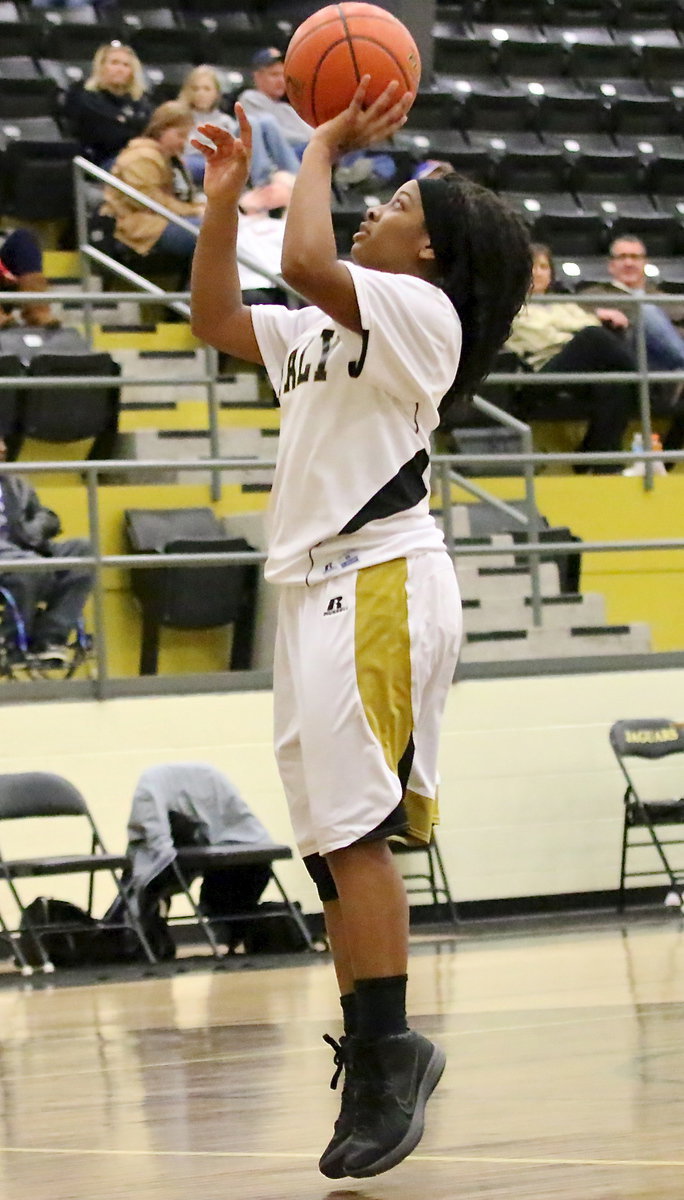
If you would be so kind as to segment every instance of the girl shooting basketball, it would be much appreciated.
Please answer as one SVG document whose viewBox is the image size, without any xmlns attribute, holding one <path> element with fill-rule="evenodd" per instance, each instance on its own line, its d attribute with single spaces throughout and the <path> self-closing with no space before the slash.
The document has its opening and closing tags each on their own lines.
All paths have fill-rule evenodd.
<svg viewBox="0 0 684 1200">
<path fill-rule="evenodd" d="M 276 754 L 298 844 L 322 900 L 340 991 L 345 1029 L 335 1060 L 346 1069 L 341 1111 L 319 1167 L 329 1178 L 372 1176 L 388 1170 L 409 1154 L 422 1136 L 425 1105 L 444 1070 L 443 1050 L 407 1026 L 405 1002 L 408 948 L 408 906 L 403 882 L 386 839 L 395 834 L 428 842 L 436 815 L 438 729 L 457 659 L 461 630 L 460 602 L 454 570 L 429 508 L 429 439 L 438 422 L 440 401 L 452 384 L 468 395 L 485 374 L 529 288 L 530 256 L 525 227 L 493 194 L 459 177 L 408 182 L 385 204 L 370 209 L 354 239 L 350 264 L 337 259 L 330 208 L 331 171 L 341 154 L 385 140 L 403 125 L 412 96 L 397 98 L 394 84 L 364 111 L 368 77 L 364 77 L 348 109 L 313 132 L 294 188 L 283 246 L 282 275 L 310 304 L 294 312 L 278 306 L 243 307 L 236 263 L 237 206 L 249 169 L 250 127 L 239 105 L 240 139 L 210 124 L 199 130 L 214 146 L 194 145 L 205 154 L 207 208 L 195 255 L 192 280 L 193 332 L 219 349 L 265 366 L 281 400 L 281 436 L 271 502 L 267 579 L 281 586 L 273 682 Z"/>
</svg>

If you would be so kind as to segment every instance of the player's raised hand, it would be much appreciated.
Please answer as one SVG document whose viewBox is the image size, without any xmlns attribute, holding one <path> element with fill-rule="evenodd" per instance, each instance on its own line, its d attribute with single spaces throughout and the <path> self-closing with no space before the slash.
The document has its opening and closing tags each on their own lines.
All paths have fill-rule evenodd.
<svg viewBox="0 0 684 1200">
<path fill-rule="evenodd" d="M 312 139 L 325 143 L 332 154 L 338 157 L 350 151 L 364 148 L 388 139 L 404 125 L 414 97 L 409 90 L 400 95 L 398 81 L 391 81 L 378 98 L 369 107 L 364 107 L 367 90 L 371 80 L 370 75 L 365 75 L 361 80 L 350 105 L 335 118 L 317 127 Z"/>
<path fill-rule="evenodd" d="M 210 145 L 193 138 L 190 144 L 202 153 L 205 163 L 203 190 L 209 202 L 236 203 L 246 186 L 250 166 L 252 142 L 251 127 L 242 107 L 238 102 L 235 107 L 235 113 L 239 123 L 239 136 L 235 137 L 228 131 L 213 124 L 203 124 L 198 127 L 198 133 L 211 141 Z"/>
</svg>

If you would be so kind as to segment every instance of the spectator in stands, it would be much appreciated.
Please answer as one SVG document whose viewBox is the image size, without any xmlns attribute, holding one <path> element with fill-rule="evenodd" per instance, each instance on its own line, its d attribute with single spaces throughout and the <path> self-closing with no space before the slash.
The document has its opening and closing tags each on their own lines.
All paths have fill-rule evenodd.
<svg viewBox="0 0 684 1200">
<path fill-rule="evenodd" d="M 43 270 L 42 252 L 38 241 L 32 231 L 21 227 L 7 234 L 0 246 L 0 291 L 37 292 L 47 291 L 48 285 Z M 49 303 L 29 302 L 20 305 L 21 319 L 25 325 L 49 329 L 59 328 L 61 323 L 54 315 Z M 0 329 L 17 324 L 12 310 L 21 302 L 18 298 L 16 304 L 6 303 L 0 307 Z"/>
<path fill-rule="evenodd" d="M 647 303 L 642 306 L 648 365 L 653 370 L 684 370 L 684 331 L 677 326 L 684 321 L 684 306 L 666 307 Z M 585 292 L 611 292 L 634 295 L 663 293 L 646 275 L 647 252 L 644 244 L 637 236 L 626 233 L 613 240 L 609 248 L 608 270 L 611 277 L 611 283 L 591 285 Z M 626 331 L 631 339 L 637 317 L 635 306 L 616 303 L 614 307 L 602 307 L 594 310 L 600 321 L 611 328 Z"/>
<path fill-rule="evenodd" d="M 255 119 L 269 116 L 276 120 L 284 136 L 300 159 L 313 133 L 312 127 L 302 120 L 287 100 L 283 53 L 274 46 L 257 51 L 252 60 L 254 88 L 243 91 L 238 98 L 254 130 Z M 391 155 L 380 151 L 353 151 L 341 157 L 333 176 L 335 185 L 343 190 L 358 185 L 367 187 L 385 184 L 392 180 L 396 173 L 396 165 Z"/>
<path fill-rule="evenodd" d="M 313 129 L 302 120 L 286 99 L 284 60 L 280 50 L 271 47 L 259 50 L 252 58 L 252 67 L 254 87 L 245 90 L 239 95 L 239 100 L 251 124 L 258 118 L 268 115 L 275 119 L 288 142 L 300 158 L 313 133 Z"/>
<path fill-rule="evenodd" d="M 141 133 L 150 118 L 152 107 L 146 96 L 142 64 L 132 48 L 115 41 L 99 48 L 95 53 L 90 76 L 84 85 L 80 85 L 68 94 L 66 105 L 66 113 L 75 137 L 80 143 L 86 156 L 99 166 L 108 170 L 117 155 L 131 139 Z"/>
<path fill-rule="evenodd" d="M 30 648 L 46 662 L 63 661 L 68 657 L 67 643 L 79 620 L 92 586 L 91 572 L 88 568 L 48 569 L 44 572 L 12 571 L 12 562 L 27 559 L 86 556 L 92 552 L 87 539 L 73 538 L 57 542 L 53 540 L 60 531 L 60 519 L 54 512 L 42 505 L 34 489 L 20 476 L 0 474 L 0 585 L 11 592 L 24 625 Z M 14 640 L 14 626 L 10 605 L 5 605 L 2 628 L 11 645 Z M 0 462 L 7 456 L 4 435 L 0 434 Z"/>
<path fill-rule="evenodd" d="M 250 180 L 255 191 L 246 195 L 242 205 L 243 209 L 251 211 L 258 209 L 266 211 L 287 206 L 296 174 L 299 168 L 299 159 L 285 137 L 274 117 L 265 114 L 252 122 L 253 150 L 250 172 Z M 212 66 L 202 65 L 193 69 L 186 78 L 177 98 L 193 110 L 194 124 L 190 137 L 196 137 L 198 124 L 211 123 L 236 135 L 238 130 L 238 121 L 220 108 L 221 84 Z M 189 139 L 185 149 L 184 158 L 195 182 L 201 184 L 204 173 L 204 157 L 192 148 Z M 258 189 L 264 190 L 256 195 Z"/>
<path fill-rule="evenodd" d="M 603 326 L 598 317 L 573 302 L 558 301 L 545 304 L 527 304 L 514 319 L 506 348 L 512 351 L 533 371 L 567 373 L 635 371 L 634 354 L 620 334 Z M 590 405 L 591 415 L 585 436 L 579 449 L 589 452 L 619 451 L 631 411 L 634 393 L 633 385 L 609 383 L 582 384 L 581 395 Z M 551 289 L 554 279 L 554 267 L 549 247 L 536 243 L 533 248 L 533 272 L 532 295 L 542 295 Z M 610 464 L 589 468 L 597 473 L 619 473 L 620 466 Z"/>
<path fill-rule="evenodd" d="M 181 102 L 172 100 L 162 104 L 154 111 L 142 137 L 134 138 L 119 154 L 112 167 L 112 175 L 138 190 L 198 227 L 205 207 L 197 197 L 194 184 L 182 158 L 188 135 L 195 122 L 191 110 Z M 101 209 L 103 215 L 113 216 L 115 220 L 114 236 L 121 243 L 142 256 L 157 250 L 190 265 L 196 240 L 192 233 L 109 186 L 104 189 L 105 202 Z"/>
</svg>

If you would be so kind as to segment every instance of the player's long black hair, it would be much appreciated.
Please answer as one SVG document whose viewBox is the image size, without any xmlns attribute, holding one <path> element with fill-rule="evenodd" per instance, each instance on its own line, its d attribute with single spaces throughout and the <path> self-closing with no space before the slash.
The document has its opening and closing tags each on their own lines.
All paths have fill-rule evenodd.
<svg viewBox="0 0 684 1200">
<path fill-rule="evenodd" d="M 512 320 L 523 304 L 530 290 L 532 260 L 529 235 L 523 220 L 493 192 L 458 174 L 452 174 L 438 180 L 425 179 L 419 183 L 427 227 L 436 256 L 439 277 L 435 280 L 451 300 L 460 318 L 463 338 L 461 358 L 455 380 L 443 404 L 471 397 L 488 372 L 497 353 L 509 335 Z"/>
</svg>

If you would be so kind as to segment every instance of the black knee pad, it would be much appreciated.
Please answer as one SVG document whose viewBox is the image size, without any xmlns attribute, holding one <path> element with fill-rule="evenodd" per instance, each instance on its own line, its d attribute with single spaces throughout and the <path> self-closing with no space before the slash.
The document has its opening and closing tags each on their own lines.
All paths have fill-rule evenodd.
<svg viewBox="0 0 684 1200">
<path fill-rule="evenodd" d="M 304 864 L 317 889 L 319 897 L 322 902 L 337 900 L 338 894 L 334 880 L 326 859 L 317 853 L 303 857 Z"/>
</svg>

